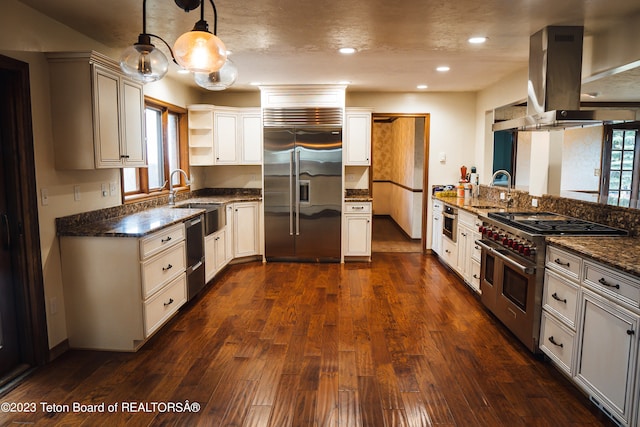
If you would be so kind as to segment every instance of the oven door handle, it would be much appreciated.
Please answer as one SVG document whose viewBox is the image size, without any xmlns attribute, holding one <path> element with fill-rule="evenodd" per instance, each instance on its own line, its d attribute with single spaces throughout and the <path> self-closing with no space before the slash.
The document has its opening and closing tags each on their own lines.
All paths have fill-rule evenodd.
<svg viewBox="0 0 640 427">
<path fill-rule="evenodd" d="M 536 266 L 527 266 L 522 264 L 503 254 L 492 247 L 488 245 L 481 240 L 477 240 L 474 242 L 482 248 L 493 254 L 507 263 L 521 271 L 522 273 L 527 275 L 531 275 L 535 274 L 536 270 Z"/>
<path fill-rule="evenodd" d="M 443 211 L 442 215 L 447 218 L 454 220 L 458 219 L 456 214 L 452 214 L 444 213 Z"/>
</svg>

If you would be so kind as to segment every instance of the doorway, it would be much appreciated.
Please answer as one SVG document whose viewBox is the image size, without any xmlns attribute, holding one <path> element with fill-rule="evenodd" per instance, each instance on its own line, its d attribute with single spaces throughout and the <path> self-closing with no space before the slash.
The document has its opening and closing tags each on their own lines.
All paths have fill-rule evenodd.
<svg viewBox="0 0 640 427">
<path fill-rule="evenodd" d="M 370 185 L 373 201 L 372 252 L 419 252 L 426 253 L 426 198 L 423 190 L 427 188 L 428 166 L 428 156 L 429 114 L 374 113 L 372 127 L 372 155 Z"/>
<path fill-rule="evenodd" d="M 37 209 L 35 174 L 28 64 L 0 55 L 0 166 L 2 170 L 0 174 L 0 392 L 16 377 L 33 366 L 45 363 L 48 358 L 48 349 Z"/>
</svg>

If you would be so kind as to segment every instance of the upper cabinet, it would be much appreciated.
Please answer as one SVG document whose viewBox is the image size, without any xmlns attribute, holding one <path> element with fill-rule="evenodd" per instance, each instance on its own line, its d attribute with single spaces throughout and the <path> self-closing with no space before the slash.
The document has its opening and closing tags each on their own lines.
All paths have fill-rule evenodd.
<svg viewBox="0 0 640 427">
<path fill-rule="evenodd" d="M 371 162 L 371 125 L 372 111 L 368 109 L 350 108 L 345 109 L 344 138 L 344 143 L 343 152 L 344 164 L 348 166 L 368 166 Z"/>
<path fill-rule="evenodd" d="M 144 100 L 142 84 L 127 78 L 121 73 L 118 64 L 109 58 L 96 52 L 73 52 L 69 53 L 50 53 L 46 55 L 49 62 L 55 160 L 57 169 L 85 169 L 134 167 L 147 166 L 144 139 Z"/>
<path fill-rule="evenodd" d="M 243 108 L 217 107 L 209 105 L 191 105 L 189 109 L 189 141 L 190 163 L 193 166 L 224 165 L 249 165 L 262 163 L 262 124 L 260 108 Z"/>
</svg>

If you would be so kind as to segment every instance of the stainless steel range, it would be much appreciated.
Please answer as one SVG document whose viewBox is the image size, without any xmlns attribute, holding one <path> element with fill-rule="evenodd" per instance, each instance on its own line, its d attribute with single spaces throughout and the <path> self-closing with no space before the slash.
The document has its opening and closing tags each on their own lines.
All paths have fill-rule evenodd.
<svg viewBox="0 0 640 427">
<path fill-rule="evenodd" d="M 480 286 L 482 303 L 491 311 L 533 352 L 538 352 L 545 258 L 545 236 L 558 235 L 576 235 L 622 236 L 629 234 L 623 230 L 579 219 L 548 212 L 490 212 L 480 228 L 482 239 L 475 241 L 482 249 Z"/>
</svg>

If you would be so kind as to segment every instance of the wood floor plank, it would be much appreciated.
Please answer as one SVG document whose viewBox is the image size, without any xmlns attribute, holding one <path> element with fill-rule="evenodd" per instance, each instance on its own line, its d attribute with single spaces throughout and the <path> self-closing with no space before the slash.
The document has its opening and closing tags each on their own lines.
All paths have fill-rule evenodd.
<svg viewBox="0 0 640 427">
<path fill-rule="evenodd" d="M 389 426 L 487 427 L 502 426 L 610 426 L 614 425 L 553 367 L 530 353 L 482 305 L 472 291 L 434 257 L 418 254 L 374 253 L 372 263 L 316 264 L 255 262 L 227 267 L 195 300 L 190 302 L 136 354 L 72 350 L 40 369 L 0 400 L 19 402 L 90 403 L 139 402 L 196 402 L 201 410 L 191 413 L 163 412 L 119 412 L 110 414 L 66 413 L 0 413 L 0 425 L 87 426 L 173 426 L 218 425 L 283 427 L 304 425 L 348 427 Z"/>
</svg>

